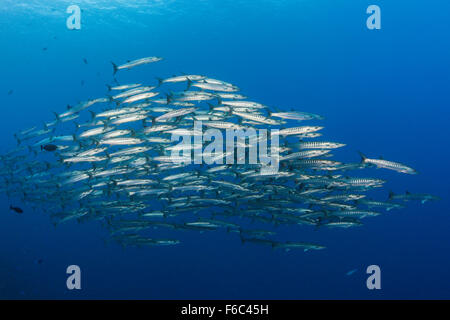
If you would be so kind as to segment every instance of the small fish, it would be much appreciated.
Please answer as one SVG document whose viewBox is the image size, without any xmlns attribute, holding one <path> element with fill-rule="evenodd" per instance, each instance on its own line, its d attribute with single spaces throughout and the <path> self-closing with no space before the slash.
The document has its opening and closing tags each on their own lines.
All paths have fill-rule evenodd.
<svg viewBox="0 0 450 320">
<path fill-rule="evenodd" d="M 272 125 L 276 125 L 280 123 L 277 121 L 258 114 L 243 112 L 232 111 L 232 114 L 236 115 L 242 118 L 264 124 Z"/>
<path fill-rule="evenodd" d="M 47 144 L 45 145 L 41 145 L 40 147 L 42 152 L 42 150 L 43 150 L 51 152 L 55 151 L 59 148 L 56 145 L 52 144 Z"/>
<path fill-rule="evenodd" d="M 431 195 L 432 194 L 417 194 L 411 193 L 408 191 L 405 192 L 405 194 L 395 194 L 391 191 L 389 194 L 389 200 L 401 200 L 405 201 L 416 200 L 421 201 L 422 205 L 428 201 L 435 201 L 440 199 L 439 197 Z"/>
<path fill-rule="evenodd" d="M 244 108 L 260 109 L 264 109 L 268 107 L 260 103 L 249 101 L 238 101 L 232 100 L 234 101 L 221 101 L 221 105 L 227 106 L 235 108 L 237 107 Z"/>
<path fill-rule="evenodd" d="M 197 81 L 202 80 L 206 78 L 205 76 L 197 75 L 184 75 L 180 76 L 176 76 L 169 78 L 165 79 L 157 78 L 160 84 L 165 83 L 173 83 L 189 81 Z"/>
<path fill-rule="evenodd" d="M 298 145 L 300 149 L 333 149 L 340 148 L 345 146 L 345 144 L 330 142 L 317 142 L 313 141 L 315 142 L 300 142 Z"/>
<path fill-rule="evenodd" d="M 158 57 L 145 57 L 147 58 L 143 58 L 131 61 L 128 62 L 119 66 L 118 67 L 115 63 L 111 62 L 113 66 L 113 74 L 115 75 L 118 70 L 125 69 L 130 69 L 137 66 L 145 64 L 157 62 L 162 60 L 162 58 Z"/>
<path fill-rule="evenodd" d="M 294 242 L 273 242 L 272 247 L 275 248 L 282 248 L 288 251 L 295 248 L 303 249 L 305 252 L 309 250 L 320 250 L 325 249 L 325 247 L 321 245 L 311 244 L 312 243 Z"/>
<path fill-rule="evenodd" d="M 136 138 L 113 138 L 109 139 L 105 139 L 100 141 L 100 144 L 115 145 L 133 145 L 140 144 L 144 142 L 143 140 Z"/>
<path fill-rule="evenodd" d="M 160 93 L 156 92 L 145 92 L 147 93 L 142 93 L 137 95 L 131 96 L 124 100 L 122 103 L 130 103 L 135 102 L 141 100 L 148 99 L 158 95 Z"/>
<path fill-rule="evenodd" d="M 115 90 L 125 90 L 135 88 L 141 86 L 140 82 L 135 84 L 131 84 L 123 85 L 114 86 L 114 87 L 107 85 L 108 91 Z"/>
<path fill-rule="evenodd" d="M 180 109 L 173 111 L 167 113 L 160 116 L 155 119 L 155 122 L 166 121 L 170 119 L 175 118 L 191 113 L 198 109 L 196 108 L 183 108 L 185 109 Z"/>
<path fill-rule="evenodd" d="M 353 269 L 349 271 L 346 273 L 346 276 L 350 276 L 359 270 L 357 269 Z"/>
<path fill-rule="evenodd" d="M 24 211 L 19 207 L 17 207 L 10 205 L 9 209 L 19 214 L 22 214 Z"/>
<path fill-rule="evenodd" d="M 198 82 L 200 83 L 196 83 L 192 84 L 193 87 L 197 87 L 203 90 L 217 91 L 228 92 L 234 92 L 239 91 L 239 88 L 232 86 L 224 85 L 220 84 L 203 82 Z"/>
<path fill-rule="evenodd" d="M 383 168 L 396 171 L 401 173 L 412 174 L 417 174 L 417 171 L 405 165 L 395 162 L 385 160 L 381 159 L 371 159 L 366 157 L 363 153 L 359 152 L 359 153 L 361 157 L 361 163 L 365 164 L 374 165 L 378 167 L 379 168 Z"/>
<path fill-rule="evenodd" d="M 269 112 L 270 117 L 276 117 L 284 119 L 295 120 L 300 121 L 304 120 L 319 119 L 324 119 L 321 116 L 313 114 L 301 112 L 279 112 L 273 113 L 275 112 Z"/>
<path fill-rule="evenodd" d="M 283 136 L 296 135 L 309 133 L 318 131 L 322 129 L 323 129 L 323 127 L 317 126 L 304 126 L 302 127 L 296 127 L 284 129 L 279 130 L 278 134 Z"/>
</svg>

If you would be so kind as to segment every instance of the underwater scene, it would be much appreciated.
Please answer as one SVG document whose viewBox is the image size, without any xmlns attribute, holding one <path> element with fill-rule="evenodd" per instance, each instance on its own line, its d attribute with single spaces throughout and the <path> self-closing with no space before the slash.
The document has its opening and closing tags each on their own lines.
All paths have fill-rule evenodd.
<svg viewBox="0 0 450 320">
<path fill-rule="evenodd" d="M 188 0 L 0 0 L 0 65 L 1 129 L 0 162 L 1 213 L 0 218 L 0 299 L 262 299 L 283 300 L 328 299 L 450 299 L 450 236 L 449 169 L 450 79 L 449 2 L 442 0 L 421 1 Z"/>
</svg>

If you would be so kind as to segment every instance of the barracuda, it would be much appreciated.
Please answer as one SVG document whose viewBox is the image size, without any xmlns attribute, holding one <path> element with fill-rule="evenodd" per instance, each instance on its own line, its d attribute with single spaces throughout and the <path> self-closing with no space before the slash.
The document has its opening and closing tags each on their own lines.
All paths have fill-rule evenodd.
<svg viewBox="0 0 450 320">
<path fill-rule="evenodd" d="M 132 145 L 141 144 L 145 141 L 137 138 L 111 138 L 113 139 L 108 139 L 100 140 L 99 144 L 116 145 Z"/>
<path fill-rule="evenodd" d="M 402 173 L 413 174 L 417 174 L 417 171 L 405 165 L 398 163 L 381 159 L 370 159 L 360 152 L 361 158 L 362 158 L 361 163 L 366 164 L 373 165 L 379 168 L 383 168 L 396 171 Z"/>
<path fill-rule="evenodd" d="M 182 116 L 188 114 L 193 113 L 198 108 L 183 108 L 185 109 L 181 109 L 169 112 L 156 118 L 155 121 L 157 122 L 166 120 Z"/>
<path fill-rule="evenodd" d="M 42 125 L 19 131 L 14 136 L 20 146 L 0 156 L 0 188 L 10 200 L 22 201 L 25 208 L 40 208 L 49 215 L 54 224 L 72 220 L 84 221 L 99 221 L 106 226 L 113 240 L 124 246 L 158 246 L 177 245 L 179 240 L 149 238 L 150 228 L 159 232 L 186 233 L 190 232 L 225 231 L 241 239 L 242 243 L 283 249 L 322 250 L 324 246 L 301 241 L 286 241 L 287 234 L 276 227 L 303 228 L 349 228 L 361 225 L 361 219 L 379 215 L 370 208 L 400 209 L 404 207 L 403 201 L 417 200 L 423 203 L 440 198 L 424 193 L 389 194 L 388 201 L 366 198 L 373 188 L 382 188 L 385 180 L 346 175 L 351 170 L 361 170 L 371 167 L 384 168 L 407 174 L 416 174 L 415 170 L 400 163 L 379 159 L 370 159 L 362 155 L 362 163 L 345 163 L 335 160 L 330 151 L 344 147 L 343 143 L 309 140 L 321 136 L 323 127 L 315 124 L 322 116 L 297 110 L 283 111 L 250 100 L 239 92 L 239 87 L 231 83 L 201 75 L 180 75 L 164 79 L 159 78 L 156 86 L 146 85 L 144 73 L 138 83 L 109 85 L 106 97 L 89 100 L 64 109 Z M 113 67 L 115 72 L 162 60 L 157 57 L 147 57 Z M 309 126 L 298 126 L 298 121 L 312 121 Z M 234 133 L 232 144 L 227 141 L 229 132 Z M 270 158 L 272 167 L 260 160 Z M 256 153 L 256 163 L 248 161 Z M 239 139 L 236 130 L 245 134 Z"/>
<path fill-rule="evenodd" d="M 117 71 L 124 69 L 130 69 L 137 66 L 152 63 L 157 62 L 162 60 L 162 58 L 160 57 L 147 57 L 145 58 L 137 59 L 118 66 L 116 64 L 112 63 L 113 67 L 113 72 L 115 75 Z"/>
</svg>

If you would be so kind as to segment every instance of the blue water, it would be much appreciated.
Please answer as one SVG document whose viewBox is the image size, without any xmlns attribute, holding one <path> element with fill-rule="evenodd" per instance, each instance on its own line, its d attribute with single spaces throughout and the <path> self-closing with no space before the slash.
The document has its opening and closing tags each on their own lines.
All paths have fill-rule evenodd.
<svg viewBox="0 0 450 320">
<path fill-rule="evenodd" d="M 72 222 L 53 227 L 48 216 L 25 206 L 23 215 L 11 213 L 5 194 L 0 199 L 0 298 L 56 298 L 241 299 L 245 298 L 266 299 L 348 299 L 450 298 L 450 246 L 449 159 L 450 81 L 449 2 L 444 0 L 416 1 L 251 0 L 155 1 L 73 1 L 82 8 L 82 30 L 67 30 L 65 12 L 71 1 L 42 1 L 2 0 L 0 4 L 0 87 L 1 107 L 0 128 L 2 153 L 15 147 L 14 132 L 52 119 L 51 111 L 62 112 L 67 104 L 103 96 L 112 78 L 111 61 L 121 63 L 131 59 L 154 55 L 164 57 L 164 62 L 123 72 L 118 77 L 119 82 L 154 81 L 154 76 L 170 76 L 181 72 L 203 74 L 237 84 L 253 100 L 281 108 L 318 113 L 324 116 L 325 138 L 349 145 L 336 156 L 343 161 L 359 161 L 356 150 L 408 164 L 420 172 L 413 176 L 373 169 L 365 172 L 389 181 L 378 197 L 385 200 L 388 190 L 432 193 L 442 198 L 437 202 L 408 204 L 407 208 L 366 220 L 364 226 L 357 228 L 314 231 L 309 228 L 285 229 L 290 239 L 317 242 L 327 246 L 326 250 L 309 252 L 272 250 L 263 246 L 241 244 L 238 238 L 223 232 L 182 234 L 182 245 L 170 247 L 123 248 L 113 243 L 104 243 L 108 232 L 97 222 L 81 224 Z M 66 267 L 73 263 L 82 269 L 82 289 L 70 291 L 66 288 Z M 381 267 L 381 290 L 367 290 L 365 268 L 373 264 Z M 366 9 L 371 3 L 381 7 L 382 30 L 368 30 Z"/>
</svg>

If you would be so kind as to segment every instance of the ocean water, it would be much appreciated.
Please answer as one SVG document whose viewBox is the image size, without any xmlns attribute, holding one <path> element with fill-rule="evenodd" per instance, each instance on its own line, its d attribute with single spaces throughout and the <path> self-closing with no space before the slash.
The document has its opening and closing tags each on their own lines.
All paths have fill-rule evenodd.
<svg viewBox="0 0 450 320">
<path fill-rule="evenodd" d="M 408 203 L 406 208 L 387 212 L 377 217 L 366 219 L 363 226 L 349 229 L 279 228 L 286 238 L 321 243 L 328 248 L 317 251 L 282 251 L 252 244 L 242 245 L 238 237 L 222 232 L 181 234 L 181 245 L 165 247 L 126 247 L 107 241 L 107 231 L 97 222 L 78 223 L 74 221 L 54 227 L 46 214 L 23 205 L 24 213 L 19 215 L 8 210 L 10 204 L 22 205 L 3 194 L 0 198 L 0 298 L 25 299 L 77 299 L 81 298 L 132 299 L 411 299 L 450 298 L 450 246 L 449 159 L 450 79 L 449 2 L 444 0 L 416 1 L 249 0 L 139 1 L 0 0 L 0 40 L 1 154 L 16 147 L 13 133 L 53 119 L 52 111 L 63 112 L 67 105 L 105 95 L 113 78 L 111 64 L 152 55 L 164 57 L 162 62 L 121 72 L 116 76 L 120 83 L 143 81 L 154 83 L 154 77 L 185 73 L 204 74 L 236 84 L 253 100 L 282 109 L 312 112 L 323 116 L 324 135 L 327 139 L 348 144 L 335 155 L 343 161 L 359 161 L 358 151 L 407 164 L 418 170 L 419 175 L 405 175 L 381 169 L 368 169 L 365 173 L 388 181 L 384 189 L 375 192 L 379 199 L 387 199 L 387 191 L 428 193 L 441 197 L 440 201 Z M 81 266 L 82 290 L 68 290 L 66 268 L 70 265 Z M 366 7 L 374 4 L 381 8 L 381 30 L 368 30 Z M 366 267 L 377 264 L 381 270 L 381 290 L 368 290 Z M 81 30 L 68 30 L 66 8 L 73 4 L 81 8 Z"/>
</svg>

